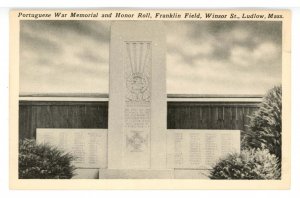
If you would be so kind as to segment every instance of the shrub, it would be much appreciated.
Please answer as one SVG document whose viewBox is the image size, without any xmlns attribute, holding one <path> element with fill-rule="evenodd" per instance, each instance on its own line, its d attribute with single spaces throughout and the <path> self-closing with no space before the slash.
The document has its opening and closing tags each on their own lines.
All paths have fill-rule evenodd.
<svg viewBox="0 0 300 198">
<path fill-rule="evenodd" d="M 245 143 L 247 147 L 251 148 L 255 148 L 268 149 L 271 154 L 275 154 L 278 158 L 281 163 L 281 143 L 282 121 L 282 90 L 281 86 L 276 86 L 267 93 L 262 102 L 259 108 L 250 118 L 251 118 L 249 127 L 251 131 L 247 135 Z"/>
<path fill-rule="evenodd" d="M 58 149 L 49 145 L 43 144 L 38 144 L 33 140 L 26 139 L 19 142 L 19 178 L 22 179 L 69 179 L 73 177 L 75 168 L 71 163 L 74 158 L 73 156 Z"/>
<path fill-rule="evenodd" d="M 278 160 L 275 155 L 269 153 L 269 151 L 265 149 L 261 150 L 262 149 L 248 149 L 241 152 L 241 154 L 234 153 L 229 155 L 225 158 L 220 160 L 213 168 L 211 172 L 209 177 L 212 179 L 254 179 L 258 180 L 275 179 L 280 179 L 280 170 L 278 166 Z"/>
</svg>

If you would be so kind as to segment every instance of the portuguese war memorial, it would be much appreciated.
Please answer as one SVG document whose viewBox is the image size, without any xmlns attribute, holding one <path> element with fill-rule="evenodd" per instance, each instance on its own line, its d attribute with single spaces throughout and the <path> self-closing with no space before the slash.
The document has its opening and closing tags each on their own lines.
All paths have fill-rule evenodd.
<svg viewBox="0 0 300 198">
<path fill-rule="evenodd" d="M 214 80 L 207 80 L 211 72 L 203 69 L 201 81 L 211 84 L 210 92 L 184 93 L 169 93 L 167 86 L 169 82 L 177 83 L 174 90 L 185 85 L 180 80 L 187 71 L 184 67 L 175 79 L 169 80 L 168 74 L 176 70 L 176 60 L 170 61 L 170 53 L 176 53 L 175 47 L 170 47 L 170 43 L 183 46 L 177 49 L 189 49 L 184 52 L 186 62 L 192 64 L 192 57 L 201 52 L 204 62 L 201 66 L 209 68 L 216 66 L 210 63 L 209 46 L 205 46 L 204 41 L 194 49 L 187 48 L 189 44 L 174 40 L 169 35 L 169 28 L 178 22 L 146 21 L 112 21 L 105 26 L 108 40 L 108 70 L 108 93 L 84 93 L 84 91 L 75 93 L 58 92 L 40 93 L 27 93 L 20 91 L 19 108 L 19 134 L 20 148 L 25 150 L 32 144 L 51 148 L 49 152 L 58 152 L 65 158 L 57 160 L 55 166 L 51 160 L 56 158 L 43 159 L 53 168 L 62 160 L 62 168 L 50 171 L 40 165 L 33 159 L 28 159 L 33 167 L 25 167 L 22 162 L 31 151 L 20 152 L 19 163 L 19 178 L 94 179 L 280 179 L 281 160 L 281 119 L 273 130 L 278 129 L 280 133 L 273 136 L 276 140 L 272 148 L 267 147 L 263 139 L 265 136 L 252 132 L 255 128 L 253 122 L 260 122 L 255 116 L 260 109 L 270 98 L 265 93 L 274 93 L 275 102 L 281 102 L 280 78 L 272 81 L 268 85 L 267 80 L 260 79 L 267 88 L 264 93 L 235 94 L 234 88 L 240 82 L 233 82 L 238 73 L 229 72 L 232 83 L 227 80 L 228 86 L 233 86 L 231 94 L 217 92 L 213 95 L 214 83 L 225 74 L 216 70 Z M 226 43 L 232 37 L 238 38 L 227 45 L 244 46 L 255 49 L 256 43 L 245 44 L 243 34 L 248 33 L 238 28 L 243 27 L 239 22 L 215 22 L 216 26 L 210 26 L 208 22 L 196 29 L 194 34 L 201 35 L 201 28 L 213 32 L 209 37 L 212 42 L 219 41 L 213 45 L 218 62 L 217 67 L 228 55 L 230 61 L 240 63 L 236 71 L 246 70 L 247 64 L 245 59 L 247 52 L 234 49 L 228 54 L 230 46 L 221 47 L 220 38 Z M 243 174 L 231 168 L 230 163 L 238 162 L 234 166 L 243 166 L 244 160 L 250 160 L 260 155 L 266 157 L 274 166 L 268 167 L 268 175 L 254 175 L 261 170 Z M 68 28 L 72 31 L 77 31 L 81 34 L 92 34 L 79 27 L 87 28 L 85 22 L 52 21 L 43 23 L 39 21 L 41 32 L 49 23 L 55 28 Z M 39 37 L 31 38 L 22 31 L 30 31 L 36 21 L 23 23 L 21 27 L 21 47 L 42 41 Z M 87 66 L 91 60 L 101 62 L 100 57 L 90 55 L 85 55 Z M 270 31 L 277 31 L 277 24 L 268 24 Z M 49 46 L 44 50 L 58 50 L 55 45 L 45 44 Z M 257 24 L 244 22 L 249 30 Z M 266 42 L 265 48 L 272 48 L 274 44 Z M 199 82 L 188 77 L 186 82 L 194 83 Z M 31 55 L 25 51 L 33 48 L 28 47 L 23 53 L 23 57 Z M 233 29 L 241 31 L 239 35 L 234 33 L 226 23 Z M 270 110 L 269 115 L 281 115 L 281 108 L 279 114 Z M 64 173 L 64 167 L 70 167 L 69 173 Z M 261 58 L 259 50 L 253 57 Z M 273 53 L 281 52 L 280 45 Z M 84 79 L 77 78 L 76 81 L 84 83 Z M 180 34 L 180 28 L 172 34 Z M 78 67 L 72 71 L 80 71 L 80 63 Z M 275 69 L 280 75 L 282 69 Z M 222 37 L 223 32 L 231 32 Z M 188 22 L 188 26 L 197 22 Z M 275 86 L 275 91 L 268 91 Z M 82 41 L 82 45 L 90 45 Z M 281 40 L 280 34 L 276 39 Z M 93 35 L 97 39 L 100 35 Z M 198 84 L 191 87 L 202 86 Z M 221 168 L 225 163 L 227 167 Z M 241 80 L 240 86 L 244 85 Z"/>
</svg>

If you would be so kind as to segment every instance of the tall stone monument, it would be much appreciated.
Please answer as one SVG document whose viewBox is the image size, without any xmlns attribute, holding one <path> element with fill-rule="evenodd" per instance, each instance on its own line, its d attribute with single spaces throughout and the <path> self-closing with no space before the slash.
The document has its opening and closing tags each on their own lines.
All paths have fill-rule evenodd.
<svg viewBox="0 0 300 198">
<path fill-rule="evenodd" d="M 109 79 L 109 110 L 108 133 L 108 169 L 100 171 L 100 176 L 105 178 L 114 177 L 115 172 L 120 178 L 123 170 L 127 174 L 136 170 L 143 171 L 140 173 L 145 173 L 145 170 L 164 170 L 167 166 L 167 149 L 166 141 L 167 135 L 166 126 L 167 122 L 166 85 L 166 40 L 163 22 L 151 21 L 119 21 L 113 23 L 111 27 Z"/>
<path fill-rule="evenodd" d="M 207 175 L 212 164 L 216 162 L 220 157 L 232 151 L 239 152 L 240 144 L 240 132 L 229 130 L 171 130 L 167 131 L 167 120 L 166 67 L 166 37 L 163 23 L 156 21 L 118 21 L 111 24 L 109 87 L 108 137 L 107 152 L 107 168 L 99 168 L 99 179 L 176 179 L 189 178 L 208 179 Z"/>
</svg>

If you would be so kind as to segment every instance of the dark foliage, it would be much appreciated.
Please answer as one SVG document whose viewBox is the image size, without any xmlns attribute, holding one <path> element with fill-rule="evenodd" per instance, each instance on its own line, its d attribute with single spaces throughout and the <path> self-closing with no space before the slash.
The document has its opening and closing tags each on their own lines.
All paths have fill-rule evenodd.
<svg viewBox="0 0 300 198">
<path fill-rule="evenodd" d="M 241 154 L 234 153 L 229 155 L 225 158 L 220 160 L 213 168 L 211 172 L 209 177 L 212 179 L 234 179 L 261 180 L 280 179 L 280 169 L 278 166 L 278 161 L 275 155 L 270 154 L 268 150 L 252 149 L 248 149 L 250 150 L 245 150 L 241 152 Z"/>
<path fill-rule="evenodd" d="M 19 142 L 19 178 L 22 179 L 69 179 L 73 177 L 75 168 L 71 163 L 74 158 L 73 156 L 58 149 L 49 145 L 42 144 L 38 144 L 33 140 L 26 139 Z"/>
</svg>

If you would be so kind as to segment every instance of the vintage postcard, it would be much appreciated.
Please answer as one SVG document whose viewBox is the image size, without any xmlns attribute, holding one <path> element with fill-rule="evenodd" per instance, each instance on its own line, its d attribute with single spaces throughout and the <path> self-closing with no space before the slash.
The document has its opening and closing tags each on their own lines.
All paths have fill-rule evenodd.
<svg viewBox="0 0 300 198">
<path fill-rule="evenodd" d="M 10 18 L 10 188 L 15 189 L 288 189 L 290 185 L 290 58 L 291 53 L 290 32 L 290 11 L 286 10 L 106 10 L 12 10 Z"/>
</svg>

